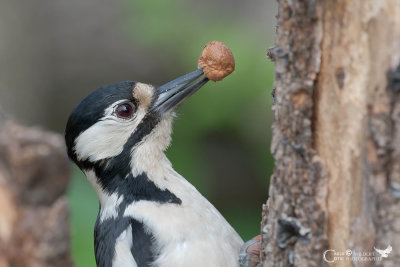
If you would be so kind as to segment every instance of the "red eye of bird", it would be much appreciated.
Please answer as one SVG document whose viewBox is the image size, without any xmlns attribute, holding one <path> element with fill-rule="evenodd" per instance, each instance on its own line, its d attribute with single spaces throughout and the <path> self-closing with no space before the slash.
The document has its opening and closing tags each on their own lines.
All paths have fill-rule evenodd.
<svg viewBox="0 0 400 267">
<path fill-rule="evenodd" d="M 130 118 L 132 116 L 134 109 L 133 104 L 129 103 L 125 103 L 118 105 L 115 110 L 115 114 L 116 113 L 118 117 L 125 118 Z"/>
</svg>

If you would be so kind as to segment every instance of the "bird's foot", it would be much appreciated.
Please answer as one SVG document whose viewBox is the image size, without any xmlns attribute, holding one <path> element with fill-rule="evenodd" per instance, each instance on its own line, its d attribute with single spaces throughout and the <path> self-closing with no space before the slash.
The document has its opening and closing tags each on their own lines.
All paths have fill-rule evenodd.
<svg viewBox="0 0 400 267">
<path fill-rule="evenodd" d="M 260 260 L 261 240 L 261 236 L 259 235 L 250 240 L 246 242 L 245 242 L 240 251 L 239 260 L 240 266 L 243 267 L 259 267 L 260 265 Z"/>
</svg>

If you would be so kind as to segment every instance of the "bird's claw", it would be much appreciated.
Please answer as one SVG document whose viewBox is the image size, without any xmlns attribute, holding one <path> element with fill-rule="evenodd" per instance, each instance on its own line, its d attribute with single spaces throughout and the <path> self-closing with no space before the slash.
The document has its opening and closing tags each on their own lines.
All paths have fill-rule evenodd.
<svg viewBox="0 0 400 267">
<path fill-rule="evenodd" d="M 240 251 L 239 258 L 239 262 L 241 267 L 260 267 L 260 253 L 261 243 L 259 237 L 256 237 L 244 243 Z"/>
</svg>

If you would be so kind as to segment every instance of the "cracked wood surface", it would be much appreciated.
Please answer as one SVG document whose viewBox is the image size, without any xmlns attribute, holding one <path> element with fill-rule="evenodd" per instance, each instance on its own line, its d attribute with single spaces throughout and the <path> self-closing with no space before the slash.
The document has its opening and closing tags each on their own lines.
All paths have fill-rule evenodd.
<svg viewBox="0 0 400 267">
<path fill-rule="evenodd" d="M 337 261 L 331 266 L 400 266 L 400 66 L 400 0 L 376 1 L 372 0 L 334 1 L 321 1 L 279 0 L 275 46 L 267 53 L 275 62 L 275 101 L 273 109 L 275 116 L 271 149 L 275 159 L 275 168 L 270 185 L 269 213 L 264 212 L 262 226 L 262 266 L 323 266 L 328 264 L 321 258 L 326 248 L 338 251 L 374 251 L 373 246 L 383 249 L 391 245 L 393 250 L 389 257 L 377 262 Z"/>
</svg>

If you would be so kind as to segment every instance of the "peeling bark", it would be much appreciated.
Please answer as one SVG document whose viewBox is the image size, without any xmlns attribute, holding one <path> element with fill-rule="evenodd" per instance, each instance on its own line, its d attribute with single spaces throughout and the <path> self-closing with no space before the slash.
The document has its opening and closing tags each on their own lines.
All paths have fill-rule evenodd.
<svg viewBox="0 0 400 267">
<path fill-rule="evenodd" d="M 68 212 L 68 206 L 65 194 L 69 178 L 69 165 L 62 138 L 58 135 L 34 128 L 24 127 L 13 122 L 2 119 L 0 111 L 0 240 L 0 267 L 17 266 L 23 267 L 28 266 L 33 267 L 38 266 L 72 266 L 72 261 L 69 254 L 70 250 Z"/>
<path fill-rule="evenodd" d="M 275 159 L 275 168 L 270 185 L 269 213 L 263 212 L 262 233 L 262 266 L 322 266 L 327 264 L 323 259 L 323 252 L 329 248 L 342 253 L 349 249 L 353 252 L 374 252 L 374 247 L 384 249 L 390 244 L 393 248 L 392 254 L 380 261 L 357 262 L 350 260 L 337 261 L 331 266 L 400 266 L 400 4 L 399 0 L 308 1 L 294 0 L 279 0 L 279 6 L 275 47 L 271 48 L 268 54 L 275 62 L 275 101 L 273 109 L 275 116 L 271 149 Z"/>
</svg>

